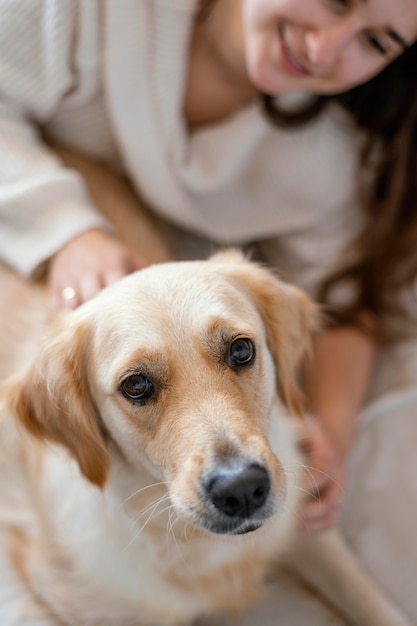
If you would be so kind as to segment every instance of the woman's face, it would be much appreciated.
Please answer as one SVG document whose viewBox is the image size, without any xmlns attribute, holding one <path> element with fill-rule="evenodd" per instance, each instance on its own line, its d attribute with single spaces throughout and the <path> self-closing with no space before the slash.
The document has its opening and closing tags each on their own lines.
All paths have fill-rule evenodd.
<svg viewBox="0 0 417 626">
<path fill-rule="evenodd" d="M 246 69 L 250 82 L 260 91 L 275 95 L 296 91 L 306 91 L 319 94 L 332 94 L 342 92 L 373 77 L 417 39 L 417 0 L 241 0 L 243 7 L 243 34 L 245 51 Z"/>
</svg>

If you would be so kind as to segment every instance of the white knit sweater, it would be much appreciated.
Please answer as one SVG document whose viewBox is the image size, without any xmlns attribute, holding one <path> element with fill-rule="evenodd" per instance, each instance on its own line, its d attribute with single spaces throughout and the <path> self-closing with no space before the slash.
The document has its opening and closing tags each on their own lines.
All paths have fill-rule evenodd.
<svg viewBox="0 0 417 626">
<path fill-rule="evenodd" d="M 226 121 L 188 134 L 181 114 L 187 67 L 187 55 L 196 0 L 0 0 L 0 249 L 2 259 L 26 276 L 77 233 L 104 223 L 90 201 L 78 176 L 63 168 L 43 145 L 38 129 L 62 143 L 123 168 L 141 194 L 155 210 L 181 226 L 224 243 L 240 243 L 273 237 L 272 256 L 284 267 L 287 262 L 294 270 L 293 278 L 309 289 L 334 266 L 344 244 L 350 240 L 358 224 L 355 177 L 358 142 L 342 112 L 334 109 L 310 126 L 294 130 L 275 129 L 264 119 L 259 104 L 248 106 Z"/>
</svg>

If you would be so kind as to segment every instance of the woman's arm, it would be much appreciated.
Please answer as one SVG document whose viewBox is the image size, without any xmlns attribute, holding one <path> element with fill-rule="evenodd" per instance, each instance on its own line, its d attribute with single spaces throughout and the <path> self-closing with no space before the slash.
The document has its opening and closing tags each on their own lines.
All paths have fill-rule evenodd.
<svg viewBox="0 0 417 626">
<path fill-rule="evenodd" d="M 326 331 L 315 340 L 314 357 L 306 367 L 305 381 L 310 413 L 313 417 L 308 426 L 306 438 L 300 443 L 307 456 L 306 488 L 310 495 L 305 502 L 302 514 L 302 531 L 315 532 L 331 525 L 336 521 L 340 501 L 344 487 L 344 470 L 345 460 L 353 439 L 355 426 L 355 419 L 364 399 L 373 366 L 375 349 L 374 331 L 375 325 L 368 316 L 363 316 L 370 333 L 351 327 L 342 328 Z"/>
<path fill-rule="evenodd" d="M 344 454 L 348 453 L 353 435 L 355 419 L 365 396 L 373 366 L 375 349 L 375 323 L 364 313 L 364 330 L 352 327 L 346 327 L 326 331 L 317 337 L 314 347 L 314 359 L 307 365 L 305 373 L 305 383 L 310 412 L 319 420 L 340 452 Z"/>
</svg>

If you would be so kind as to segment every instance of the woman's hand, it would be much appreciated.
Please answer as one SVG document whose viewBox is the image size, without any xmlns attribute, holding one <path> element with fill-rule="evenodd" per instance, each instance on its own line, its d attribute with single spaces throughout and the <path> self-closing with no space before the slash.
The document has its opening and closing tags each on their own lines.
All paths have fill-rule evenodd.
<svg viewBox="0 0 417 626">
<path fill-rule="evenodd" d="M 311 534 L 333 526 L 337 521 L 340 503 L 345 484 L 345 455 L 340 452 L 318 420 L 311 418 L 307 418 L 305 436 L 300 441 L 300 446 L 305 456 L 304 480 L 302 487 L 306 494 L 302 506 L 300 514 L 300 533 L 305 534 Z"/>
<path fill-rule="evenodd" d="M 364 398 L 374 363 L 377 322 L 369 312 L 363 311 L 360 318 L 368 332 L 363 332 L 363 328 L 349 327 L 337 328 L 321 333 L 314 341 L 314 357 L 306 365 L 304 376 L 309 413 L 316 417 L 308 419 L 306 436 L 301 445 L 304 449 L 306 456 L 305 464 L 310 468 L 306 473 L 306 483 L 304 487 L 308 493 L 302 512 L 301 530 L 310 533 L 322 530 L 334 524 L 338 516 L 339 506 L 345 484 L 345 461 L 353 441 L 356 416 L 359 412 Z"/>
<path fill-rule="evenodd" d="M 115 237 L 100 230 L 94 229 L 85 232 L 70 241 L 50 259 L 47 280 L 49 295 L 49 303 L 52 309 L 63 308 L 69 308 L 73 309 L 91 298 L 104 287 L 118 280 L 127 274 L 142 268 L 145 264 L 122 242 Z"/>
</svg>

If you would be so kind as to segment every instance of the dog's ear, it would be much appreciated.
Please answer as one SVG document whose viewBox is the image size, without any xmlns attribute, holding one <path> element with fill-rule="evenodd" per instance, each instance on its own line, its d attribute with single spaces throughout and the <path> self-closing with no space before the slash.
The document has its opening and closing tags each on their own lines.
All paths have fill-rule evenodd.
<svg viewBox="0 0 417 626">
<path fill-rule="evenodd" d="M 268 345 L 274 359 L 277 373 L 277 386 L 281 398 L 291 413 L 299 415 L 303 414 L 304 402 L 299 383 L 299 374 L 303 359 L 311 353 L 313 334 L 319 329 L 320 321 L 318 306 L 301 290 L 280 280 L 268 270 L 255 263 L 247 261 L 242 254 L 228 251 L 214 256 L 212 260 L 222 266 L 222 271 L 229 275 L 252 300 L 261 316 L 266 329 Z"/>
<path fill-rule="evenodd" d="M 74 312 L 68 312 L 62 315 L 60 327 L 46 343 L 38 358 L 22 373 L 5 383 L 6 397 L 8 406 L 21 424 L 33 435 L 41 440 L 54 442 L 63 445 L 77 461 L 81 471 L 88 480 L 99 487 L 103 487 L 107 478 L 109 467 L 108 454 L 100 427 L 100 420 L 91 397 L 88 381 L 88 349 L 90 333 L 86 323 L 75 325 L 66 321 Z"/>
</svg>

